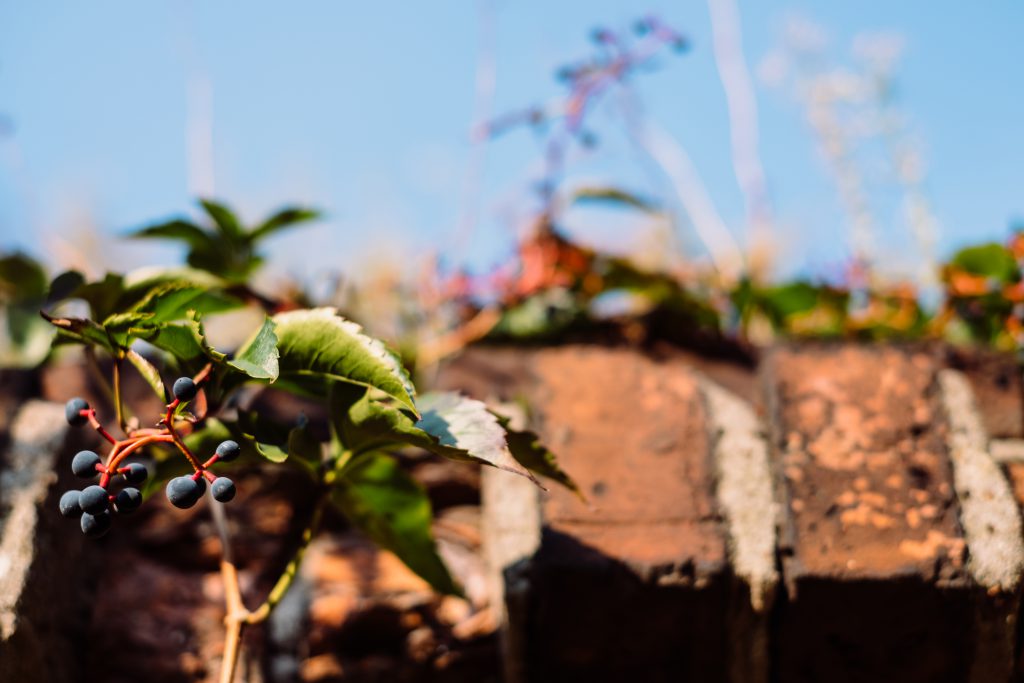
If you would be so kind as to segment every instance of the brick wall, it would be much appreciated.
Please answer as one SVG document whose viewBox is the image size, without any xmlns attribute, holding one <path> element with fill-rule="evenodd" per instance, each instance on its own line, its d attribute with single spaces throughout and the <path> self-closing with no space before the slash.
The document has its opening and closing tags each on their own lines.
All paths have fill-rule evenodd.
<svg viewBox="0 0 1024 683">
<path fill-rule="evenodd" d="M 877 346 L 809 344 L 774 348 L 751 369 L 669 352 L 659 357 L 624 349 L 578 346 L 531 350 L 474 348 L 444 369 L 441 384 L 493 402 L 526 399 L 534 410 L 529 419 L 588 495 L 586 504 L 561 489 L 542 493 L 499 472 L 484 473 L 485 536 L 496 595 L 505 597 L 506 676 L 513 681 L 573 680 L 816 681 L 1003 681 L 1013 679 L 1021 647 L 1017 638 L 1023 553 L 1019 504 L 1024 501 L 1024 412 L 1019 371 L 1011 358 L 949 351 L 938 346 Z"/>
</svg>

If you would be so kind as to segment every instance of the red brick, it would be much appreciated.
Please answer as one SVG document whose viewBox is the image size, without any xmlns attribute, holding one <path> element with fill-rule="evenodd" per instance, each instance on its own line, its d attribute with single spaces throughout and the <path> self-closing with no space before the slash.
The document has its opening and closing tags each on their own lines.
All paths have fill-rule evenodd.
<svg viewBox="0 0 1024 683">
<path fill-rule="evenodd" d="M 957 519 L 958 507 L 945 445 L 947 430 L 935 375 L 940 367 L 935 355 L 922 350 L 882 347 L 804 345 L 775 350 L 764 366 L 780 499 L 784 513 L 780 542 L 787 599 L 778 604 L 775 663 L 778 680 L 848 680 L 901 681 L 963 680 L 970 665 L 972 608 L 964 538 Z"/>
</svg>

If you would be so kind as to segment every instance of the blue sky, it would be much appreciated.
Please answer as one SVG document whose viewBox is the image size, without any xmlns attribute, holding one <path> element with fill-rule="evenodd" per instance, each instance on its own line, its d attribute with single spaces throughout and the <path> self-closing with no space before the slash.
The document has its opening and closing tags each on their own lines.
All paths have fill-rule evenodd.
<svg viewBox="0 0 1024 683">
<path fill-rule="evenodd" d="M 270 2 L 9 2 L 0 4 L 0 112 L 11 129 L 0 140 L 0 245 L 67 262 L 69 246 L 87 241 L 87 225 L 112 238 L 129 228 L 191 209 L 187 123 L 197 110 L 211 113 L 214 192 L 252 219 L 284 202 L 305 201 L 326 209 L 329 220 L 274 242 L 281 269 L 297 274 L 357 266 L 389 244 L 400 243 L 403 254 L 455 250 L 480 267 L 509 249 L 512 235 L 499 216 L 524 196 L 525 174 L 541 151 L 526 131 L 510 133 L 489 146 L 480 199 L 480 224 L 468 244 L 454 244 L 473 119 L 474 78 L 480 41 L 480 5 L 466 0 L 436 0 L 430 3 Z M 906 41 L 898 73 L 898 100 L 927 162 L 926 194 L 941 228 L 941 251 L 976 238 L 1003 239 L 1012 221 L 1024 216 L 1024 45 L 1017 34 L 1024 23 L 1024 5 L 1014 2 L 870 2 L 740 2 L 745 53 L 752 72 L 778 43 L 787 17 L 802 16 L 823 26 L 831 40 L 830 58 L 847 62 L 853 37 L 865 31 L 893 30 Z M 731 162 L 726 103 L 714 62 L 707 4 L 700 2 L 593 0 L 586 2 L 495 1 L 497 84 L 495 113 L 545 101 L 560 92 L 553 70 L 590 53 L 587 35 L 594 25 L 625 27 L 641 12 L 651 11 L 692 39 L 690 53 L 663 59 L 660 68 L 635 82 L 648 114 L 685 146 L 725 223 L 741 232 L 743 203 Z M 815 273 L 846 254 L 841 205 L 798 103 L 757 81 L 762 156 L 779 232 L 783 269 Z M 623 145 L 615 145 L 615 126 L 599 117 L 594 127 L 609 143 L 580 165 L 580 174 L 656 194 L 663 191 Z M 147 260 L 173 261 L 177 252 L 156 246 L 127 247 L 118 241 L 89 246 L 104 267 L 126 268 Z M 893 252 L 907 247 L 884 184 L 879 184 L 879 239 Z"/>
</svg>

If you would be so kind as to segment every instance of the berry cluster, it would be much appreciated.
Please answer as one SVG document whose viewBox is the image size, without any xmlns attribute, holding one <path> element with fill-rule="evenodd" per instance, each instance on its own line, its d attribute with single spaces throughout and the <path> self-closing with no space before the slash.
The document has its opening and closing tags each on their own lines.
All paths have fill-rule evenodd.
<svg viewBox="0 0 1024 683">
<path fill-rule="evenodd" d="M 241 450 L 239 444 L 228 439 L 218 446 L 214 455 L 204 462 L 200 462 L 184 443 L 175 425 L 177 407 L 196 398 L 200 383 L 208 377 L 204 371 L 198 380 L 182 376 L 173 385 L 174 400 L 169 404 L 165 415 L 156 428 L 130 430 L 125 439 L 117 440 L 106 431 L 97 419 L 95 410 L 82 398 L 74 398 L 65 405 L 65 416 L 71 426 L 83 426 L 88 423 L 113 446 L 105 460 L 91 450 L 79 451 L 72 460 L 72 471 L 77 476 L 88 479 L 99 477 L 98 482 L 80 490 L 71 490 L 64 493 L 59 502 L 60 513 L 65 517 L 80 518 L 81 530 L 88 536 L 98 537 L 106 533 L 112 525 L 112 512 L 127 514 L 137 509 L 142 501 L 141 491 L 135 486 L 146 480 L 148 473 L 144 465 L 137 463 L 124 463 L 125 458 L 145 446 L 161 443 L 172 444 L 185 456 L 194 470 L 194 474 L 172 478 L 166 486 L 167 499 L 178 508 L 191 508 L 205 493 L 207 479 L 211 484 L 211 491 L 215 500 L 225 503 L 233 499 L 236 493 L 235 485 L 229 478 L 216 476 L 208 469 L 218 462 L 229 462 L 237 458 Z M 114 481 L 125 484 L 115 495 L 110 489 Z"/>
</svg>

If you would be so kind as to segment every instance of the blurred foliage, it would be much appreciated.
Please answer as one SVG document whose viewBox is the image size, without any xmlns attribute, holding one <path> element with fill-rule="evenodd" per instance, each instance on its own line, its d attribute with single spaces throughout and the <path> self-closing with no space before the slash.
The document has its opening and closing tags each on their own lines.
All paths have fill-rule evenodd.
<svg viewBox="0 0 1024 683">
<path fill-rule="evenodd" d="M 186 260 L 191 267 L 208 272 L 233 284 L 244 284 L 264 262 L 264 257 L 257 251 L 260 243 L 274 234 L 320 217 L 320 212 L 302 207 L 287 207 L 275 213 L 260 223 L 249 228 L 243 226 L 237 215 L 225 205 L 210 199 L 203 199 L 198 202 L 209 218 L 209 225 L 200 225 L 185 219 L 176 219 L 142 228 L 128 234 L 131 238 L 172 240 L 184 243 L 188 248 Z"/>
</svg>

